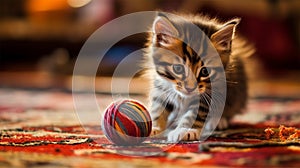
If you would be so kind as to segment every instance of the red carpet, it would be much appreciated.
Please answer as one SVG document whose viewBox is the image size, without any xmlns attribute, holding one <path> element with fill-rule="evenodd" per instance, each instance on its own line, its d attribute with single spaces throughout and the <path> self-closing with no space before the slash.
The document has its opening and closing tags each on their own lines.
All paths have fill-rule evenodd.
<svg viewBox="0 0 300 168">
<path fill-rule="evenodd" d="M 175 145 L 156 139 L 149 140 L 139 146 L 128 147 L 112 145 L 104 136 L 98 124 L 81 125 L 74 111 L 72 93 L 56 91 L 33 91 L 9 89 L 0 89 L 0 127 L 1 131 L 0 146 L 0 167 L 186 167 L 218 167 L 222 166 L 247 167 L 300 167 L 300 124 L 300 99 L 294 98 L 256 98 L 250 100 L 247 112 L 234 118 L 233 125 L 230 129 L 222 132 L 216 132 L 204 142 L 198 142 L 180 143 Z M 111 102 L 111 98 L 107 95 L 98 94 L 97 99 L 104 107 Z M 280 124 L 289 127 L 294 127 L 294 130 L 278 130 Z M 269 138 L 264 130 L 268 127 L 272 128 L 273 133 Z M 145 99 L 141 95 L 136 99 Z M 134 157 L 137 155 L 141 156 L 145 155 L 148 157 Z"/>
</svg>

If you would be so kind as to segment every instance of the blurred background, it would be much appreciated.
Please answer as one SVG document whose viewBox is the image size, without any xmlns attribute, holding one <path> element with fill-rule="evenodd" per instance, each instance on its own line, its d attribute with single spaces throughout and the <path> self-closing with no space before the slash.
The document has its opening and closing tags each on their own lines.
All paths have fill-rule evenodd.
<svg viewBox="0 0 300 168">
<path fill-rule="evenodd" d="M 91 34 L 102 25 L 117 17 L 134 12 L 150 10 L 157 10 L 208 14 L 213 17 L 217 17 L 224 21 L 237 16 L 243 18 L 238 30 L 256 47 L 256 53 L 248 64 L 251 71 L 250 78 L 267 78 L 274 82 L 287 77 L 290 81 L 299 81 L 300 61 L 300 0 L 294 0 L 206 0 L 0 0 L 0 87 L 37 87 L 41 88 L 62 87 L 70 87 L 66 82 L 65 78 L 71 76 L 76 58 L 82 46 Z M 106 55 L 106 59 L 102 61 L 104 68 L 98 76 L 110 76 L 120 60 L 130 53 L 144 46 L 146 34 L 138 34 L 119 41 Z"/>
</svg>

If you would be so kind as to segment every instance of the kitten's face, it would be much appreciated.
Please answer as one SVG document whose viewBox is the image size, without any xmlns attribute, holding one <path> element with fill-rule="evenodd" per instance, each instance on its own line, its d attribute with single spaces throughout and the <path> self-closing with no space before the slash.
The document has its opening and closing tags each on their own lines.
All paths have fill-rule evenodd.
<svg viewBox="0 0 300 168">
<path fill-rule="evenodd" d="M 157 49 L 158 54 L 154 56 L 156 71 L 162 79 L 171 84 L 172 88 L 178 93 L 184 96 L 193 96 L 198 94 L 203 93 L 209 88 L 210 84 L 210 74 L 214 73 L 209 71 L 204 65 L 202 60 L 198 57 L 194 60 L 190 60 L 189 58 L 193 53 L 195 57 L 195 54 L 191 48 L 183 44 L 183 42 L 176 40 L 177 42 L 168 48 L 161 49 Z"/>
<path fill-rule="evenodd" d="M 153 24 L 153 29 L 154 35 L 152 40 L 153 46 L 157 47 L 153 49 L 153 58 L 157 73 L 162 79 L 171 84 L 172 88 L 181 95 L 186 96 L 192 96 L 204 93 L 209 91 L 211 86 L 210 82 L 210 78 L 213 77 L 216 72 L 214 66 L 209 64 L 213 60 L 205 61 L 200 58 L 209 58 L 209 52 L 207 52 L 207 43 L 211 43 L 222 57 L 221 58 L 223 65 L 227 64 L 228 59 L 231 46 L 231 41 L 235 24 L 228 24 L 231 26 L 225 26 L 218 31 L 217 31 L 208 38 L 203 38 L 203 40 L 194 40 L 199 42 L 196 44 L 201 52 L 196 53 L 193 49 L 180 40 L 174 37 L 178 37 L 180 34 L 184 36 L 192 33 L 179 32 L 177 24 L 177 29 L 166 17 L 158 17 Z M 181 38 L 187 38 L 186 36 Z"/>
</svg>

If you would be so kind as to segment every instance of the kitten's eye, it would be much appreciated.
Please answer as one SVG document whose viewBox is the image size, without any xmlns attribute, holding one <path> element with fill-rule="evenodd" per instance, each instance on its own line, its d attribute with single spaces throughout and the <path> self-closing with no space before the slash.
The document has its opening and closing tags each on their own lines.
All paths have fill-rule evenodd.
<svg viewBox="0 0 300 168">
<path fill-rule="evenodd" d="M 184 66 L 181 64 L 177 64 L 173 65 L 173 71 L 177 74 L 183 74 L 184 72 Z"/>
<path fill-rule="evenodd" d="M 209 76 L 209 72 L 208 72 L 207 68 L 203 67 L 200 72 L 200 76 L 205 77 Z"/>
</svg>

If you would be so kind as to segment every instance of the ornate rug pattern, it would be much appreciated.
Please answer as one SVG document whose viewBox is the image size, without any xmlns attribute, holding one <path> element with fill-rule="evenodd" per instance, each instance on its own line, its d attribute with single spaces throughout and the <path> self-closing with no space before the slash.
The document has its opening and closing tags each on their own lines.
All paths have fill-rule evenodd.
<svg viewBox="0 0 300 168">
<path fill-rule="evenodd" d="M 98 124 L 94 123 L 82 125 L 74 109 L 72 94 L 68 92 L 55 90 L 47 91 L 29 90 L 2 88 L 0 92 L 0 167 L 182 167 L 186 166 L 193 167 L 219 167 L 223 166 L 246 167 L 300 167 L 300 98 L 285 98 L 263 97 L 251 99 L 246 112 L 233 118 L 231 129 L 220 132 L 214 132 L 210 138 L 203 142 L 183 142 L 174 145 L 158 139 L 149 139 L 144 143 L 138 146 L 118 146 L 110 143 L 103 134 Z M 104 107 L 112 101 L 109 95 L 97 94 L 97 102 Z M 133 98 L 142 101 L 146 98 L 142 96 L 137 96 Z M 159 154 L 154 150 L 163 150 Z M 147 157 L 137 157 L 136 155 L 143 156 Z"/>
</svg>

